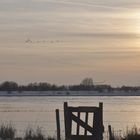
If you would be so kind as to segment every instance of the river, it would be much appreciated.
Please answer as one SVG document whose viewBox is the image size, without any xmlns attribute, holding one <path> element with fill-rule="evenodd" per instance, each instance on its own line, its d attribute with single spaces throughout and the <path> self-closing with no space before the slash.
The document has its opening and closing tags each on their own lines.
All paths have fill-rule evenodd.
<svg viewBox="0 0 140 140">
<path fill-rule="evenodd" d="M 105 130 L 106 133 L 108 127 L 106 126 L 111 125 L 115 132 L 118 133 L 123 133 L 127 128 L 131 128 L 134 125 L 140 126 L 140 97 L 138 96 L 103 96 L 105 97 L 99 96 L 40 96 L 27 96 L 29 97 L 23 96 L 25 97 L 0 97 L 0 123 L 3 124 L 7 124 L 11 123 L 17 130 L 17 135 L 20 135 L 24 133 L 26 128 L 34 128 L 41 127 L 43 132 L 48 135 L 56 135 L 56 128 L 55 109 L 60 109 L 60 116 L 61 132 L 63 137 L 64 135 L 64 128 L 63 107 L 63 103 L 68 101 L 68 105 L 73 106 L 98 106 L 99 102 L 103 102 L 103 118 Z"/>
</svg>

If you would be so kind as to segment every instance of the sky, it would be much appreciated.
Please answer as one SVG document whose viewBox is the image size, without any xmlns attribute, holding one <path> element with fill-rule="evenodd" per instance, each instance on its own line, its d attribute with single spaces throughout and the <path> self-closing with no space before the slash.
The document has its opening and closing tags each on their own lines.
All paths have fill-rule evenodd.
<svg viewBox="0 0 140 140">
<path fill-rule="evenodd" d="M 105 84 L 109 84 L 113 86 L 129 85 L 132 86 L 140 86 L 140 10 L 140 0 L 101 0 L 103 1 L 95 0 L 20 0 L 1 0 L 0 3 L 0 82 L 7 81 L 5 80 L 15 81 L 21 84 L 26 84 L 32 82 L 48 82 L 58 84 L 78 84 L 86 77 L 91 77 L 95 83 Z"/>
</svg>

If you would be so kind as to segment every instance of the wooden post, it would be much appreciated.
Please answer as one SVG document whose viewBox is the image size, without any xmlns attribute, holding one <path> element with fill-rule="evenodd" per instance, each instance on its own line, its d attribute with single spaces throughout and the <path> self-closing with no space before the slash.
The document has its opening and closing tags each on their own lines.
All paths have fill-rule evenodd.
<svg viewBox="0 0 140 140">
<path fill-rule="evenodd" d="M 112 140 L 112 134 L 111 125 L 108 125 L 109 136 L 109 140 Z"/>
<path fill-rule="evenodd" d="M 61 135 L 60 132 L 60 120 L 59 113 L 59 109 L 56 109 L 56 121 L 57 133 L 57 140 L 61 140 L 60 135 Z"/>
<path fill-rule="evenodd" d="M 100 140 L 103 140 L 103 134 L 104 130 L 103 121 L 103 103 L 101 101 L 99 104 L 99 113 L 100 119 L 99 117 L 100 122 L 99 120 L 100 126 Z"/>
<path fill-rule="evenodd" d="M 103 128 L 104 130 L 103 125 L 103 103 L 101 101 L 99 104 L 100 116 L 101 117 L 100 120 L 102 127 L 102 133 L 104 131 Z"/>
<path fill-rule="evenodd" d="M 69 120 L 68 116 L 69 118 L 68 113 L 68 103 L 66 102 L 64 102 L 64 115 L 65 129 L 65 139 L 67 140 L 69 137 L 69 129 L 70 129 L 68 124 L 69 124 L 68 120 Z"/>
</svg>

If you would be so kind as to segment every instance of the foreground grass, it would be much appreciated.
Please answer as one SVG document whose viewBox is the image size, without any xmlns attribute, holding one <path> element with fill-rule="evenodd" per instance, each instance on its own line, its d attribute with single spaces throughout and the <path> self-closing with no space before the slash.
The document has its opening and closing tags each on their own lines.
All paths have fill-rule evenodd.
<svg viewBox="0 0 140 140">
<path fill-rule="evenodd" d="M 2 124 L 0 127 L 0 138 L 3 139 L 13 139 L 15 137 L 15 133 L 16 131 L 12 125 L 10 124 L 6 125 Z"/>
<path fill-rule="evenodd" d="M 0 127 L 0 140 L 56 140 L 55 138 L 47 136 L 49 137 L 46 137 L 43 133 L 41 128 L 39 127 L 34 130 L 35 129 L 30 128 L 26 129 L 25 133 L 22 138 L 17 138 L 16 135 L 16 129 L 10 124 L 6 125 L 2 124 Z M 112 139 L 109 140 L 140 140 L 140 129 L 139 129 L 135 126 L 129 130 L 127 130 L 125 135 L 122 137 L 123 136 L 118 136 L 114 134 L 113 135 Z"/>
<path fill-rule="evenodd" d="M 113 135 L 112 139 L 110 140 L 140 140 L 140 129 L 139 129 L 135 126 L 129 130 L 128 129 L 126 133 L 123 137 L 121 136 Z"/>
<path fill-rule="evenodd" d="M 125 140 L 140 140 L 140 129 L 139 129 L 135 126 L 130 130 L 128 131 L 126 137 L 125 135 Z"/>
<path fill-rule="evenodd" d="M 42 131 L 41 128 L 38 127 L 36 130 L 31 129 L 33 128 L 28 128 L 25 132 L 24 136 L 21 138 L 17 138 L 16 135 L 16 129 L 10 124 L 6 125 L 2 124 L 0 127 L 0 140 L 12 140 L 16 139 L 21 140 L 55 140 L 55 138 L 51 137 L 48 136 L 48 137 L 45 136 Z"/>
</svg>

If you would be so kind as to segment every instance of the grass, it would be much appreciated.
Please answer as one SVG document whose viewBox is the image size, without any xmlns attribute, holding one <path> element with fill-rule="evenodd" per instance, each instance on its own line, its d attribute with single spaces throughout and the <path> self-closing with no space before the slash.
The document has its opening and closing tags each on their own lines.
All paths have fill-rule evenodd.
<svg viewBox="0 0 140 140">
<path fill-rule="evenodd" d="M 113 132 L 112 136 L 113 135 L 111 140 L 140 140 L 140 129 L 139 129 L 135 126 L 133 126 L 129 131 L 127 128 L 126 134 L 122 137 L 123 136 L 115 135 Z"/>
<path fill-rule="evenodd" d="M 31 128 L 26 129 L 25 133 L 23 137 L 23 138 L 20 139 L 24 140 L 55 140 L 55 138 L 51 137 L 45 137 L 45 135 L 43 133 L 41 128 L 39 127 L 38 126 L 36 130 L 34 130 Z M 14 140 L 16 137 L 16 129 L 10 124 L 2 124 L 0 127 L 0 138 L 1 140 L 5 140 L 9 139 L 10 140 Z"/>
<path fill-rule="evenodd" d="M 135 126 L 130 130 L 128 130 L 126 136 L 125 136 L 124 140 L 140 140 L 140 129 L 139 129 Z"/>
<path fill-rule="evenodd" d="M 57 140 L 53 137 L 46 137 L 43 133 L 41 128 L 40 127 L 36 127 L 38 128 L 34 130 L 35 129 L 30 128 L 26 129 L 24 136 L 20 139 L 22 140 Z M 139 129 L 135 126 L 133 127 L 129 130 L 127 129 L 126 133 L 123 137 L 121 136 L 115 135 L 114 132 L 111 140 L 140 140 L 140 129 Z M 10 124 L 2 124 L 0 127 L 0 139 L 4 140 L 8 139 L 10 140 L 14 140 L 15 137 L 16 139 L 16 129 Z"/>
<path fill-rule="evenodd" d="M 47 140 L 54 140 L 56 139 L 52 137 L 48 137 Z"/>
<path fill-rule="evenodd" d="M 35 132 L 32 128 L 31 130 L 31 128 L 26 130 L 24 138 L 24 140 L 46 140 L 45 136 L 42 132 L 41 128 L 38 127 Z"/>
<path fill-rule="evenodd" d="M 0 127 L 0 138 L 3 139 L 13 139 L 15 136 L 16 131 L 12 125 L 11 124 L 7 124 L 7 125 L 2 124 Z"/>
<path fill-rule="evenodd" d="M 23 139 L 26 140 L 55 140 L 55 138 L 51 137 L 50 136 L 46 138 L 42 131 L 43 130 L 39 127 L 37 127 L 37 129 L 35 131 L 31 128 L 26 130 L 26 131 L 25 135 Z"/>
</svg>

